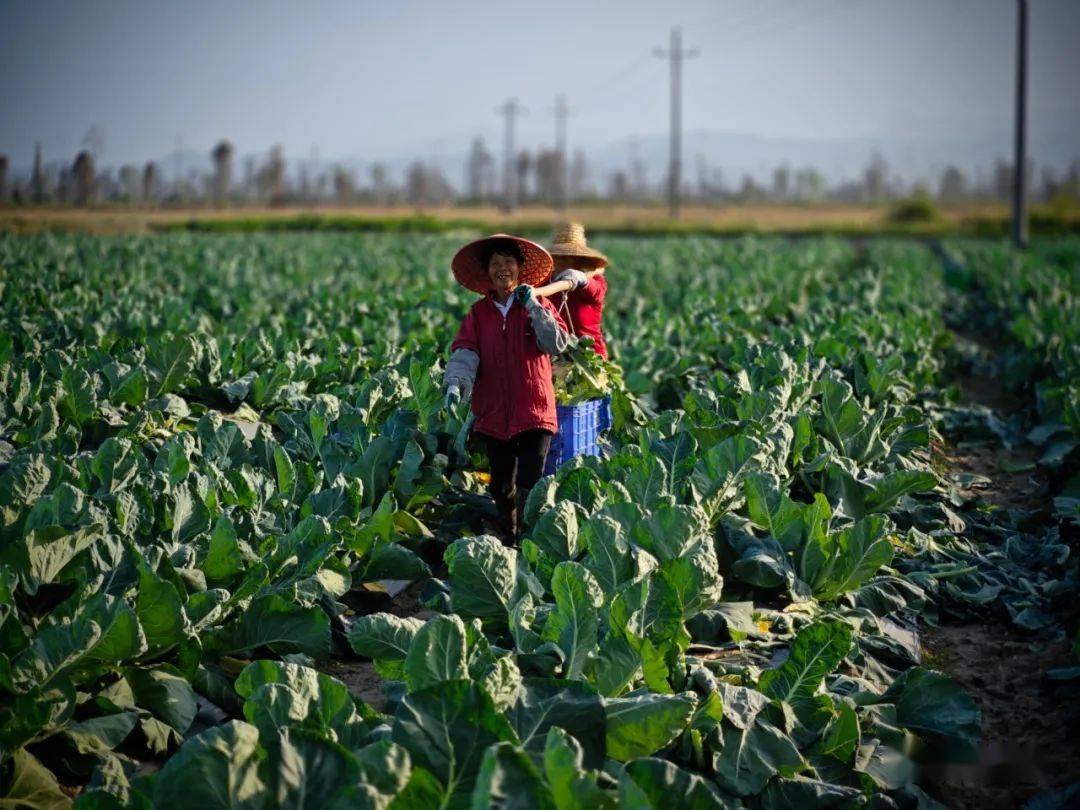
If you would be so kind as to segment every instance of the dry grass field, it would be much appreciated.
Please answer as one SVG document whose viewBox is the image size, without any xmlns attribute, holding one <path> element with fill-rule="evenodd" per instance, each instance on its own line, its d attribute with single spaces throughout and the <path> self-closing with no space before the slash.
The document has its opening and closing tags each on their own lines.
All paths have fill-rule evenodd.
<svg viewBox="0 0 1080 810">
<path fill-rule="evenodd" d="M 718 206 L 686 205 L 677 224 L 668 219 L 666 206 L 578 205 L 561 214 L 548 207 L 526 206 L 509 214 L 495 207 L 447 207 L 419 209 L 409 206 L 312 206 L 209 208 L 143 208 L 108 206 L 86 209 L 60 208 L 0 208 L 0 230 L 30 232 L 42 230 L 79 231 L 98 233 L 135 233 L 183 227 L 192 223 L 212 224 L 228 228 L 230 223 L 265 223 L 270 227 L 300 218 L 331 220 L 360 228 L 396 221 L 406 223 L 418 217 L 434 222 L 459 223 L 464 226 L 495 229 L 546 230 L 556 219 L 566 218 L 583 222 L 594 229 L 617 230 L 664 230 L 668 228 L 739 232 L 871 232 L 889 228 L 889 206 L 833 204 L 809 205 L 781 204 L 747 204 Z M 1003 219 L 1008 215 L 1004 206 L 989 204 L 944 209 L 937 228 L 955 227 L 973 219 Z"/>
</svg>

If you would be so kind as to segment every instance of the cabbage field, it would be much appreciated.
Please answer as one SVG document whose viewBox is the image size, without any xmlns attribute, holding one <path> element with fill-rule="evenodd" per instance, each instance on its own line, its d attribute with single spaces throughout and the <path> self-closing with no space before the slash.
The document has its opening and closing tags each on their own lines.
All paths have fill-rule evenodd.
<svg viewBox="0 0 1080 810">
<path fill-rule="evenodd" d="M 526 505 L 524 541 L 514 550 L 485 532 L 495 511 L 483 494 L 483 466 L 459 414 L 443 410 L 441 363 L 473 295 L 451 283 L 448 260 L 465 236 L 292 234 L 0 237 L 0 807 L 397 808 L 927 808 L 939 806 L 921 775 L 926 765 L 977 760 L 982 719 L 974 698 L 924 657 L 920 635 L 949 616 L 995 616 L 1037 639 L 1075 634 L 1076 528 L 1080 523 L 1080 241 L 1047 242 L 1021 256 L 998 244 L 682 238 L 596 240 L 612 260 L 606 330 L 622 379 L 605 457 L 580 459 L 539 482 Z M 951 467 L 945 448 L 981 437 L 1030 448 L 1042 507 L 989 508 Z M 992 337 L 999 385 L 1027 404 L 1007 420 L 961 399 L 954 377 L 966 360 L 958 332 Z M 392 600 L 377 583 L 389 580 L 416 583 Z"/>
</svg>

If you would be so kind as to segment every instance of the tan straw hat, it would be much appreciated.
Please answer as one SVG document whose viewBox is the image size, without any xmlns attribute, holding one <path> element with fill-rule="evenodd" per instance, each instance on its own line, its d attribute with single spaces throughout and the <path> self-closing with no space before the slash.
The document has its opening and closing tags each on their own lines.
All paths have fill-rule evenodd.
<svg viewBox="0 0 1080 810">
<path fill-rule="evenodd" d="M 609 260 L 605 255 L 587 245 L 584 226 L 578 223 L 557 223 L 554 232 L 550 253 L 554 256 L 570 257 L 582 260 L 583 265 L 590 269 L 595 269 L 606 266 Z"/>
<path fill-rule="evenodd" d="M 553 269 L 553 261 L 550 254 L 541 245 L 526 239 L 512 235 L 499 233 L 471 242 L 460 248 L 453 258 L 451 264 L 452 271 L 457 281 L 468 289 L 484 295 L 492 288 L 486 261 L 494 248 L 516 246 L 524 258 L 520 268 L 519 283 L 538 286 L 548 279 Z"/>
</svg>

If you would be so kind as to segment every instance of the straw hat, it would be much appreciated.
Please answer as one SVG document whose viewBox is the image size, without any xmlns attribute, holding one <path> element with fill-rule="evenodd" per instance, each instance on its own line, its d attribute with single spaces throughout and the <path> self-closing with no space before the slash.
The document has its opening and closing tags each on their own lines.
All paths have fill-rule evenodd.
<svg viewBox="0 0 1080 810">
<path fill-rule="evenodd" d="M 498 233 L 469 243 L 458 250 L 451 262 L 451 267 L 456 280 L 465 287 L 483 295 L 491 289 L 492 285 L 484 259 L 487 250 L 492 242 L 512 242 L 519 248 L 525 260 L 520 268 L 519 283 L 538 286 L 548 279 L 553 269 L 553 261 L 550 254 L 541 245 L 526 239 L 508 234 Z"/>
<path fill-rule="evenodd" d="M 596 269 L 606 266 L 609 260 L 605 255 L 587 245 L 584 226 L 578 223 L 567 222 L 556 225 L 550 250 L 551 256 L 560 256 L 580 259 L 583 266 L 589 269 Z"/>
</svg>

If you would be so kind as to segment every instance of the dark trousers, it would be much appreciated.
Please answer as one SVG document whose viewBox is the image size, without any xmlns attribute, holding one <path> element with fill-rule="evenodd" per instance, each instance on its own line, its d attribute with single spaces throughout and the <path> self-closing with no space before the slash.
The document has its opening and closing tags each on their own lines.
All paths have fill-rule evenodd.
<svg viewBox="0 0 1080 810">
<path fill-rule="evenodd" d="M 553 435 L 544 430 L 536 429 L 521 432 L 506 440 L 502 440 L 486 437 L 491 476 L 490 490 L 500 514 L 510 535 L 516 537 L 519 530 L 519 516 L 529 492 L 543 474 L 543 470 Z"/>
</svg>

